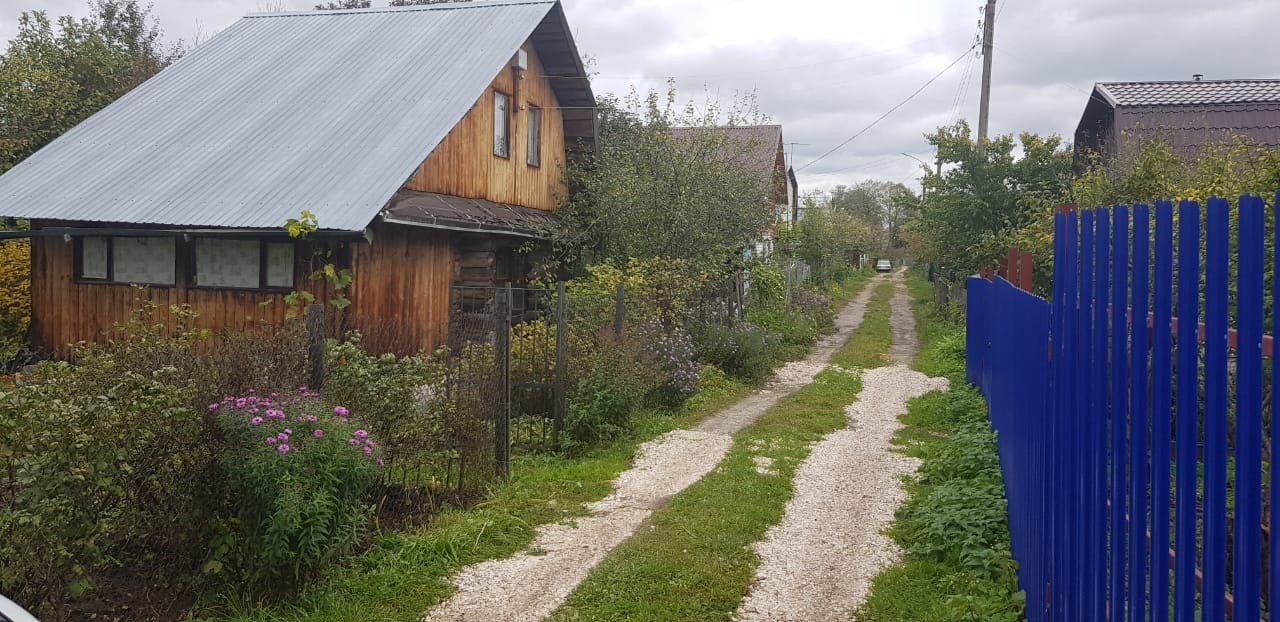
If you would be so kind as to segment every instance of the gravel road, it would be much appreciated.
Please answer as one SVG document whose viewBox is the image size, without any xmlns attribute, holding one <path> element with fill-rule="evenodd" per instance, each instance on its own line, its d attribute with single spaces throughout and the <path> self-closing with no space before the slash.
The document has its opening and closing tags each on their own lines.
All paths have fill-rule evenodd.
<svg viewBox="0 0 1280 622">
<path fill-rule="evenodd" d="M 722 460 L 732 444 L 731 435 L 751 423 L 781 398 L 810 383 L 861 322 L 872 291 L 888 274 L 873 279 L 836 318 L 836 332 L 820 340 L 806 359 L 784 365 L 764 388 L 710 417 L 693 429 L 674 431 L 641 446 L 635 465 L 619 476 L 610 495 L 589 507 L 589 514 L 572 522 L 541 527 L 530 548 L 509 558 L 483 562 L 465 568 L 456 578 L 457 593 L 424 616 L 424 622 L 533 622 L 556 610 L 597 563 L 629 536 L 653 510 L 709 472 Z"/>
<path fill-rule="evenodd" d="M 909 399 L 934 390 L 946 390 L 947 380 L 928 377 L 907 367 L 918 347 L 909 300 L 900 272 L 894 275 L 898 288 L 891 302 L 892 346 L 888 355 L 893 365 L 863 372 L 859 399 L 845 409 L 850 426 L 831 434 L 815 445 L 793 479 L 794 495 L 787 505 L 782 522 L 770 530 L 756 548 L 762 560 L 756 579 L 734 619 L 744 622 L 845 622 L 865 598 L 872 578 L 896 560 L 900 552 L 894 542 L 883 534 L 906 495 L 902 488 L 902 476 L 916 471 L 917 461 L 894 451 L 890 443 Z"/>
</svg>

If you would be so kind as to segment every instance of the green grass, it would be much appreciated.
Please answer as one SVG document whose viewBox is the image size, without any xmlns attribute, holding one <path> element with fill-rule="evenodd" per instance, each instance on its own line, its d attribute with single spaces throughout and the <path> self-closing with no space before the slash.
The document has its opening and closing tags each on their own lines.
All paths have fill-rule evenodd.
<svg viewBox="0 0 1280 622">
<path fill-rule="evenodd" d="M 920 543 L 931 536 L 917 531 L 924 524 L 964 523 L 954 512 L 982 510 L 963 503 L 943 503 L 944 497 L 931 497 L 939 487 L 959 488 L 961 497 L 991 489 L 992 475 L 977 472 L 969 466 L 982 462 L 976 452 L 995 452 L 988 436 L 981 445 L 973 441 L 985 433 L 985 408 L 973 389 L 962 386 L 964 368 L 963 325 L 953 314 L 933 306 L 931 285 L 914 274 L 907 281 L 912 295 L 921 347 L 914 366 L 925 374 L 950 377 L 954 387 L 951 391 L 930 393 L 910 401 L 903 428 L 893 440 L 903 453 L 922 459 L 922 473 L 940 461 L 959 466 L 962 472 L 949 472 L 950 479 L 942 483 L 912 479 L 907 486 L 909 498 L 888 533 L 907 551 L 902 561 L 874 578 L 868 598 L 854 619 L 863 622 L 956 622 L 968 620 L 1021 621 L 1022 596 L 1017 589 L 1013 562 L 1007 550 L 1007 532 L 996 531 L 999 544 L 992 550 L 990 567 L 982 570 L 962 565 L 952 550 L 923 554 Z M 967 452 L 968 459 L 956 460 Z"/>
<path fill-rule="evenodd" d="M 791 498 L 793 473 L 808 455 L 812 444 L 848 423 L 843 408 L 855 400 L 861 384 L 856 374 L 829 369 L 820 373 L 813 383 L 780 400 L 752 425 L 736 435 L 728 455 L 716 470 L 682 492 L 648 518 L 631 538 L 618 547 L 588 577 L 549 620 L 560 622 L 583 620 L 653 622 L 730 620 L 754 578 L 760 560 L 751 546 L 782 518 L 787 501 Z M 888 296 L 874 296 L 869 313 L 884 313 L 886 320 L 863 333 L 864 343 L 851 341 L 838 353 L 848 360 L 874 360 L 868 343 L 889 344 L 879 333 L 888 333 Z M 760 456 L 771 458 L 773 472 L 761 475 L 753 459 Z"/>
<path fill-rule="evenodd" d="M 877 284 L 869 302 L 862 322 L 852 335 L 847 345 L 833 355 L 831 362 L 842 367 L 867 369 L 884 366 L 887 362 L 885 357 L 892 342 L 892 333 L 890 325 L 890 309 L 889 302 L 894 292 L 894 282 L 886 280 Z"/>
<path fill-rule="evenodd" d="M 607 496 L 617 475 L 629 467 L 639 444 L 673 429 L 687 426 L 749 394 L 750 388 L 714 371 L 704 377 L 704 388 L 675 414 L 651 410 L 637 414 L 634 434 L 627 440 L 576 458 L 545 454 L 514 457 L 512 480 L 494 485 L 483 502 L 467 509 L 447 510 L 419 529 L 378 536 L 369 550 L 337 568 L 287 603 L 266 607 L 224 602 L 217 608 L 231 611 L 228 620 L 275 620 L 349 621 L 418 620 L 426 610 L 453 593 L 448 579 L 466 565 L 514 554 L 531 543 L 538 525 L 567 520 L 585 514 L 585 505 Z M 211 619 L 223 619 L 222 614 L 206 613 Z"/>
</svg>

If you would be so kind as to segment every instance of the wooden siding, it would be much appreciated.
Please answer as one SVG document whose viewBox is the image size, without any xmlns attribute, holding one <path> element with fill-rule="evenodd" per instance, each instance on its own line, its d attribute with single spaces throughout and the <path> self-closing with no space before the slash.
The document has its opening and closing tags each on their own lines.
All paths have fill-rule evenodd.
<svg viewBox="0 0 1280 622">
<path fill-rule="evenodd" d="M 448 334 L 450 289 L 454 276 L 454 242 L 447 233 L 421 228 L 380 224 L 374 227 L 374 243 L 359 242 L 353 245 L 352 259 L 354 278 L 350 293 L 352 303 L 344 328 L 359 330 L 364 336 L 366 346 L 373 350 L 393 351 L 402 354 L 409 354 L 421 349 L 431 350 L 445 343 Z"/>
<path fill-rule="evenodd" d="M 32 285 L 32 345 L 46 353 L 62 356 L 68 353 L 68 344 L 86 341 L 101 341 L 117 323 L 127 321 L 133 312 L 148 302 L 155 305 L 156 320 L 171 327 L 176 323 L 171 307 L 187 305 L 200 314 L 193 322 L 194 327 L 220 331 L 224 329 L 243 330 L 266 323 L 282 326 L 287 311 L 282 292 L 191 287 L 182 282 L 190 243 L 178 242 L 179 264 L 178 285 L 138 287 L 125 284 L 76 282 L 75 243 L 52 237 L 32 238 Z M 295 285 L 312 290 L 319 300 L 327 300 L 329 294 L 325 284 L 311 281 L 300 262 L 295 269 Z M 300 245 L 296 253 L 300 258 L 306 251 Z"/>
<path fill-rule="evenodd" d="M 550 210 L 557 208 L 565 193 L 564 180 L 565 147 L 563 115 L 556 96 L 532 45 L 527 41 L 523 48 L 529 55 L 529 68 L 522 72 L 507 66 L 500 72 L 472 108 L 424 162 L 405 186 L 409 190 L 440 193 Z M 510 150 L 508 159 L 493 155 L 493 93 L 496 89 L 511 96 Z M 541 165 L 536 167 L 527 164 L 528 114 L 529 103 L 541 108 Z"/>
</svg>

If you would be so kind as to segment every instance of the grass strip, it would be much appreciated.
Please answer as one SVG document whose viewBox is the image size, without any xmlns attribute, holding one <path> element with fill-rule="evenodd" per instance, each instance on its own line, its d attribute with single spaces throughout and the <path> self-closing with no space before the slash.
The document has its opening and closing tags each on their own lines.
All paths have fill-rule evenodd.
<svg viewBox="0 0 1280 622">
<path fill-rule="evenodd" d="M 889 533 L 906 552 L 901 561 L 874 578 L 867 601 L 853 619 L 863 622 L 954 622 L 973 620 L 1013 622 L 1023 619 L 1023 597 L 1016 585 L 1015 564 L 1010 553 L 1003 488 L 996 453 L 995 436 L 987 422 L 985 404 L 974 388 L 964 384 L 964 329 L 954 310 L 936 309 L 931 300 L 932 290 L 928 283 L 914 275 L 907 282 L 912 294 L 922 349 L 916 358 L 916 368 L 926 374 L 950 377 L 953 388 L 946 392 L 933 392 L 910 401 L 902 428 L 894 441 L 903 453 L 921 459 L 920 475 L 907 483 L 908 500 L 899 511 Z"/>
<path fill-rule="evenodd" d="M 549 620 L 559 622 L 590 620 L 642 622 L 668 622 L 730 620 L 753 581 L 760 559 L 751 546 L 780 521 L 793 492 L 792 481 L 797 468 L 809 454 L 812 444 L 848 423 L 843 408 L 854 401 L 862 386 L 858 374 L 826 369 L 812 383 L 779 401 L 751 426 L 736 435 L 731 450 L 716 470 L 674 497 L 670 502 L 652 514 L 633 535 L 599 564 Z M 884 316 L 882 322 L 864 322 L 838 354 L 848 361 L 871 361 L 884 356 L 870 350 L 869 344 L 880 344 L 886 352 L 891 338 L 888 322 L 888 298 L 882 286 L 872 298 L 867 318 Z"/>
<path fill-rule="evenodd" d="M 861 324 L 851 337 L 848 343 L 832 356 L 831 363 L 847 368 L 857 368 L 866 369 L 880 367 L 887 364 L 887 354 L 892 341 L 890 322 L 891 311 L 889 302 L 894 293 L 894 281 L 885 280 L 878 283 L 870 299 Z"/>
</svg>

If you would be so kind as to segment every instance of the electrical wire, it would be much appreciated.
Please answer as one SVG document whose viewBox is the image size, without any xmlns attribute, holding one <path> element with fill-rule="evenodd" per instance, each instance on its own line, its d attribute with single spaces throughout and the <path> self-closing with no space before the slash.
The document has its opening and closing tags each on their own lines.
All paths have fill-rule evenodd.
<svg viewBox="0 0 1280 622">
<path fill-rule="evenodd" d="M 842 148 L 874 127 L 897 110 L 912 100 L 934 82 L 960 62 L 968 54 L 973 50 L 975 46 L 971 46 L 948 65 L 903 100 L 878 117 L 865 127 L 836 146 L 796 170 L 797 173 L 809 167 Z"/>
</svg>

